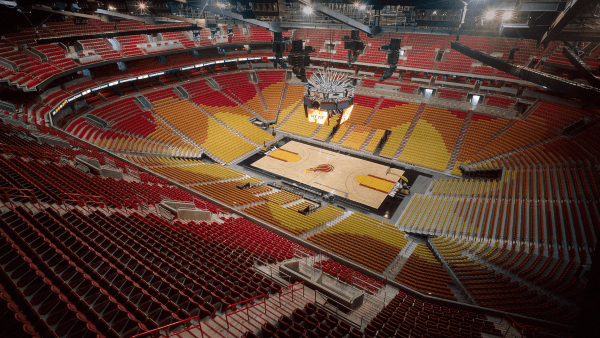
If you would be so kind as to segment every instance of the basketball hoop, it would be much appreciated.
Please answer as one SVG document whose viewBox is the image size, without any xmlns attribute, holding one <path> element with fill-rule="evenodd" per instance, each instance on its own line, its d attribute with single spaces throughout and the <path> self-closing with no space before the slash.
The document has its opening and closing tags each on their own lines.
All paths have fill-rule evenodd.
<svg viewBox="0 0 600 338">
<path fill-rule="evenodd" d="M 409 183 L 408 182 L 407 178 L 402 175 L 392 172 L 393 167 L 389 167 L 386 172 L 386 175 L 390 174 L 391 175 L 397 176 L 403 181 L 407 183 Z"/>
</svg>

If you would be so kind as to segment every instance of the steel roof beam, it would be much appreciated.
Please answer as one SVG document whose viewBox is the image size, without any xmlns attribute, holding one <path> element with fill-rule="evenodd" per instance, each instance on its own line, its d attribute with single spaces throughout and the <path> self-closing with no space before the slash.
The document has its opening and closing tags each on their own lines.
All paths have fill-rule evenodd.
<svg viewBox="0 0 600 338">
<path fill-rule="evenodd" d="M 457 42 L 451 41 L 451 48 L 469 57 L 482 62 L 487 65 L 515 76 L 527 81 L 549 88 L 555 91 L 569 96 L 576 97 L 595 104 L 600 107 L 600 89 L 592 86 L 579 83 L 521 66 L 515 65 L 482 52 L 474 50 Z"/>
<path fill-rule="evenodd" d="M 279 33 L 284 32 L 277 23 L 269 23 L 254 19 L 250 19 L 244 18 L 241 14 L 235 13 L 226 9 L 210 5 L 206 5 L 204 10 L 210 12 L 237 20 L 250 24 L 262 27 L 270 31 Z"/>
<path fill-rule="evenodd" d="M 131 20 L 143 22 L 147 24 L 155 24 L 154 18 L 149 16 L 141 17 L 124 14 L 118 12 L 105 10 L 103 9 L 98 9 L 97 8 L 96 13 L 108 16 L 110 16 L 118 18 L 127 20 Z"/>
<path fill-rule="evenodd" d="M 32 10 L 37 10 L 42 11 L 59 14 L 67 16 L 71 16 L 76 17 L 88 19 L 93 19 L 102 21 L 107 22 L 109 21 L 107 17 L 105 17 L 97 15 L 91 15 L 68 11 L 61 11 L 55 10 L 45 6 L 41 6 L 35 5 L 33 7 L 32 5 Z"/>
<path fill-rule="evenodd" d="M 563 28 L 571 22 L 578 14 L 583 13 L 585 8 L 589 5 L 598 1 L 596 0 L 570 0 L 566 5 L 565 9 L 560 13 L 554 21 L 549 28 L 539 40 L 538 45 L 542 45 L 546 46 L 549 42 L 556 39 L 557 35 L 561 32 Z"/>
<path fill-rule="evenodd" d="M 594 70 L 584 61 L 580 58 L 576 51 L 572 47 L 570 42 L 569 44 L 565 45 L 563 49 L 563 53 L 567 58 L 572 65 L 576 68 L 580 75 L 584 77 L 588 82 L 592 86 L 600 88 L 600 77 L 598 77 L 598 73 Z"/>
<path fill-rule="evenodd" d="M 369 36 L 374 36 L 379 34 L 379 31 L 364 24 L 348 17 L 334 10 L 322 5 L 318 3 L 313 3 L 309 0 L 298 0 L 303 4 L 310 7 L 314 10 L 320 12 L 325 15 L 332 18 L 337 21 L 365 33 Z"/>
</svg>

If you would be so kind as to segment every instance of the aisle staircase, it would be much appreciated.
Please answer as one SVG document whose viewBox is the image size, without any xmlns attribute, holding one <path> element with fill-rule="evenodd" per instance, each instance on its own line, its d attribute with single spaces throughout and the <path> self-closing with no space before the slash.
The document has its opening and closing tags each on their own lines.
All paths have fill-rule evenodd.
<svg viewBox="0 0 600 338">
<path fill-rule="evenodd" d="M 379 100 L 376 103 L 373 109 L 370 114 L 365 121 L 364 126 L 368 126 L 369 122 L 370 123 L 376 112 L 377 111 L 384 100 L 385 99 L 384 96 L 380 96 Z"/>
<path fill-rule="evenodd" d="M 202 150 L 202 152 L 206 154 L 217 163 L 224 165 L 227 163 L 210 152 L 199 144 L 197 143 L 184 133 L 159 114 L 152 110 L 152 115 L 156 118 L 162 122 L 167 126 L 173 131 L 180 136 L 181 140 L 190 145 L 198 149 Z"/>
<path fill-rule="evenodd" d="M 347 210 L 342 214 L 318 226 L 314 227 L 314 228 L 299 235 L 300 238 L 305 239 L 306 239 L 340 222 L 351 215 L 355 212 Z"/>
<path fill-rule="evenodd" d="M 349 136 L 355 127 L 355 125 L 351 125 L 346 132 L 339 142 L 338 144 L 340 145 L 344 143 L 344 142 Z"/>
<path fill-rule="evenodd" d="M 265 111 L 269 111 L 269 108 L 259 87 L 258 84 L 254 83 L 253 84 L 253 85 L 259 97 Z"/>
<path fill-rule="evenodd" d="M 277 129 L 279 129 L 279 127 L 284 125 L 291 117 L 296 111 L 303 103 L 301 102 L 299 102 L 293 110 L 286 116 L 284 120 L 282 120 L 280 124 L 279 124 Z"/>
<path fill-rule="evenodd" d="M 419 243 L 413 240 L 414 239 L 410 239 L 407 243 L 384 271 L 383 275 L 387 277 L 388 280 L 394 280 L 396 276 L 402 268 L 415 249 Z"/>
<path fill-rule="evenodd" d="M 367 137 L 364 142 L 358 150 L 365 151 L 366 146 L 367 147 L 377 131 L 377 129 L 372 129 Z"/>
<path fill-rule="evenodd" d="M 473 111 L 469 110 L 465 119 L 464 120 L 459 136 L 456 142 L 446 169 L 448 171 L 453 170 L 456 160 L 460 152 L 462 146 L 471 121 L 473 116 Z"/>
<path fill-rule="evenodd" d="M 234 128 L 230 126 L 209 112 L 198 105 L 194 102 L 190 101 L 196 108 L 204 113 L 210 118 L 211 118 L 224 127 L 247 142 L 251 144 L 256 147 L 260 147 L 261 145 L 253 141 L 238 131 Z"/>
<path fill-rule="evenodd" d="M 311 139 L 312 139 L 318 134 L 321 129 L 322 129 L 323 125 L 319 125 L 315 130 L 309 137 Z"/>
<path fill-rule="evenodd" d="M 279 113 L 280 113 L 281 109 L 281 104 L 282 102 L 285 98 L 286 97 L 289 84 L 288 82 L 285 82 L 284 85 L 278 106 L 275 121 L 277 121 Z"/>
<path fill-rule="evenodd" d="M 394 155 L 393 158 L 394 160 L 398 160 L 398 159 L 416 126 L 419 119 L 426 105 L 425 103 L 421 103 L 403 139 L 398 149 Z"/>
<path fill-rule="evenodd" d="M 237 97 L 237 96 L 234 98 L 230 95 L 224 92 L 225 91 L 218 90 L 222 95 L 226 97 L 233 102 L 237 104 L 252 114 L 254 117 L 263 122 L 266 122 L 265 118 L 259 114 L 254 111 L 254 110 L 250 108 Z"/>
</svg>

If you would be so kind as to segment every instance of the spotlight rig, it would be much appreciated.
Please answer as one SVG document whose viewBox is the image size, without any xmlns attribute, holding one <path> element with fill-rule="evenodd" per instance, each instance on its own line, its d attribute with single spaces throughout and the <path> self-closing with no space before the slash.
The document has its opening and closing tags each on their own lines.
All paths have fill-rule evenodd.
<svg viewBox="0 0 600 338">
<path fill-rule="evenodd" d="M 286 68 L 290 65 L 295 76 L 301 79 L 302 82 L 307 82 L 306 73 L 306 69 L 310 64 L 310 58 L 309 53 L 313 52 L 312 46 L 303 47 L 303 40 L 294 40 L 291 42 L 292 48 L 288 56 L 288 61 L 286 65 L 282 59 L 287 41 L 282 38 L 282 33 L 275 33 L 274 41 L 272 47 L 275 56 L 274 65 L 275 69 L 279 63 L 282 68 Z"/>
<path fill-rule="evenodd" d="M 360 38 L 359 31 L 353 30 L 350 37 L 346 36 L 344 38 L 344 49 L 348 49 L 347 64 L 349 68 L 353 63 L 357 61 L 360 51 L 364 50 L 365 46 L 364 42 L 362 42 Z"/>
<path fill-rule="evenodd" d="M 278 66 L 278 65 L 285 69 L 287 66 L 283 60 L 283 54 L 286 49 L 286 42 L 283 38 L 282 33 L 274 32 L 274 39 L 272 45 L 272 50 L 275 58 L 273 62 L 275 70 Z"/>
<path fill-rule="evenodd" d="M 388 53 L 387 63 L 390 67 L 386 69 L 379 81 L 383 81 L 389 78 L 395 72 L 399 58 L 399 53 L 401 45 L 401 38 L 391 38 L 390 44 L 385 44 L 381 46 L 380 51 L 384 51 Z"/>
</svg>

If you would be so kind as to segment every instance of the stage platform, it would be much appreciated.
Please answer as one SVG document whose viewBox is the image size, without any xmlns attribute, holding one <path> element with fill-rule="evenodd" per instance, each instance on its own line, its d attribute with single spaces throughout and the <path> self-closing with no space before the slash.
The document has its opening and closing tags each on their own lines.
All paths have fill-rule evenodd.
<svg viewBox="0 0 600 338">
<path fill-rule="evenodd" d="M 405 171 L 398 169 L 390 169 L 384 165 L 334 152 L 329 150 L 298 142 L 292 140 L 280 148 L 252 163 L 253 167 L 293 180 L 373 208 L 377 210 L 388 196 L 388 194 L 399 180 L 399 176 L 403 175 Z"/>
</svg>

